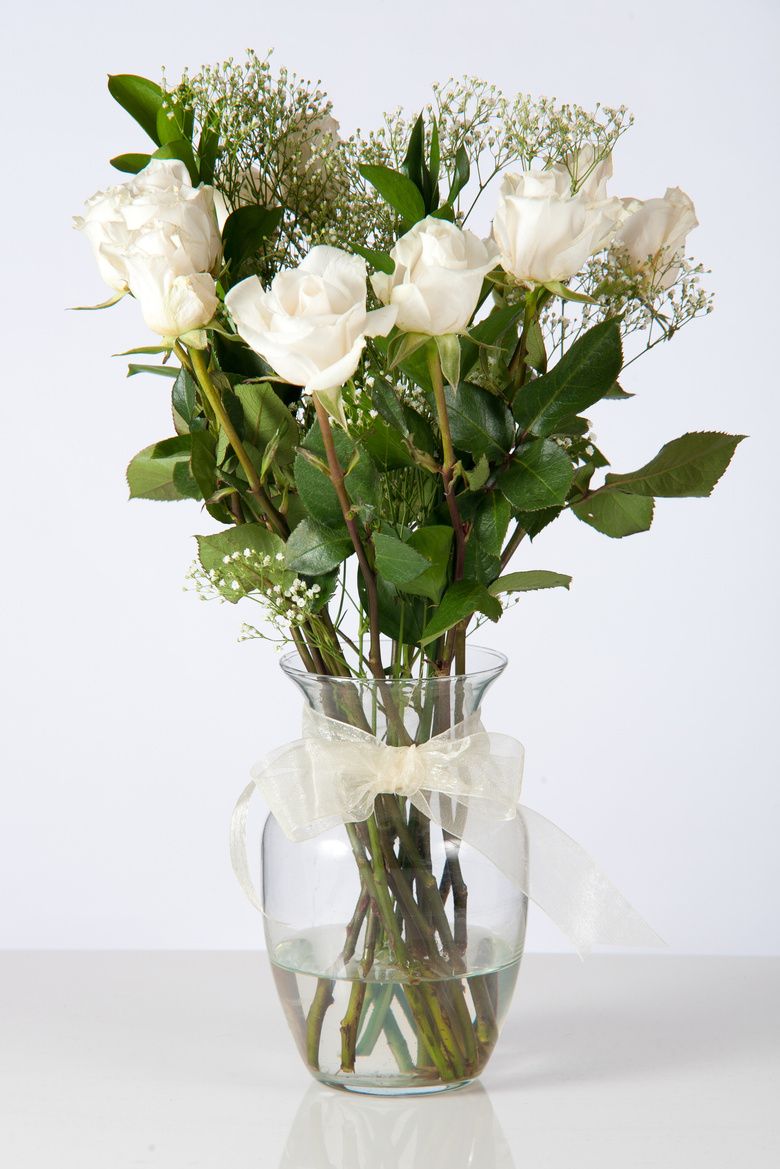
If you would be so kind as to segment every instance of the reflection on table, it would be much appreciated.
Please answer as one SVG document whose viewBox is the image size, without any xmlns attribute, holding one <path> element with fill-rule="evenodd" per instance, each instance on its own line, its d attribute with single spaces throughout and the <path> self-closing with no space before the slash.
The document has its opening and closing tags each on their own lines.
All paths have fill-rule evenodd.
<svg viewBox="0 0 780 1169">
<path fill-rule="evenodd" d="M 458 1169 L 515 1169 L 515 1164 L 488 1094 L 481 1084 L 435 1096 L 413 1097 L 379 1097 L 329 1089 L 315 1082 L 305 1094 L 291 1127 L 279 1169 L 395 1169 L 431 1169 L 436 1166 Z"/>
</svg>

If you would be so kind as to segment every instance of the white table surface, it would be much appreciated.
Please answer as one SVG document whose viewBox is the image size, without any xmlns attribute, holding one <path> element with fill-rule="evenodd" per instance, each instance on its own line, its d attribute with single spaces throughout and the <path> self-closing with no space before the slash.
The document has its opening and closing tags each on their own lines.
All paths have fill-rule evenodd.
<svg viewBox="0 0 780 1169">
<path fill-rule="evenodd" d="M 780 1161 L 780 959 L 593 956 L 583 965 L 573 956 L 526 955 L 503 1037 L 480 1085 L 428 1098 L 377 1099 L 323 1088 L 310 1079 L 288 1034 L 263 953 L 7 952 L 0 955 L 0 1163 L 4 1169 L 434 1169 L 775 1169 Z"/>
</svg>

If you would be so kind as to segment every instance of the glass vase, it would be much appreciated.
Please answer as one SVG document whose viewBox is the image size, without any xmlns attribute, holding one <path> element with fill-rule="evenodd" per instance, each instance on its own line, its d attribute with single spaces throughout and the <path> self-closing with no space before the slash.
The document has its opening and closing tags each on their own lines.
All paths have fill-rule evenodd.
<svg viewBox="0 0 780 1169">
<path fill-rule="evenodd" d="M 439 827 L 403 795 L 380 794 L 369 819 L 331 829 L 307 841 L 291 843 L 271 814 L 263 832 L 261 874 L 267 948 L 282 1006 L 304 1062 L 316 1079 L 335 1087 L 373 1094 L 417 1094 L 435 1092 L 467 1085 L 482 1073 L 496 1044 L 516 982 L 525 937 L 527 898 L 491 861 L 483 830 L 478 849 Z M 492 650 L 470 650 L 471 673 L 444 678 L 372 680 L 306 674 L 294 653 L 282 659 L 283 672 L 297 684 L 310 707 L 330 718 L 368 731 L 389 746 L 422 744 L 476 713 L 487 690 L 506 667 L 506 658 Z"/>
</svg>

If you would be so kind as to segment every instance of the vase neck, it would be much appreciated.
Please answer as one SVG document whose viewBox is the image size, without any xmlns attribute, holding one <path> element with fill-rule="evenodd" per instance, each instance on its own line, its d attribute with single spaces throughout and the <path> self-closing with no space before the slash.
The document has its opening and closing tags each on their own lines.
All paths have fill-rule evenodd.
<svg viewBox="0 0 780 1169">
<path fill-rule="evenodd" d="M 503 671 L 507 663 L 504 656 L 491 650 L 472 650 L 475 670 L 463 675 L 410 679 L 340 678 L 308 673 L 301 667 L 296 654 L 287 655 L 281 662 L 283 671 L 298 687 L 308 704 L 317 711 L 331 718 L 365 729 L 393 746 L 424 742 L 463 721 L 478 710 L 489 687 Z"/>
</svg>

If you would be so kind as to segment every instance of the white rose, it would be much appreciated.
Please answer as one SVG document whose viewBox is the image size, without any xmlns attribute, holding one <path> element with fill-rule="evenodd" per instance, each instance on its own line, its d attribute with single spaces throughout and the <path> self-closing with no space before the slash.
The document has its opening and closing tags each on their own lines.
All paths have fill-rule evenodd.
<svg viewBox="0 0 780 1169">
<path fill-rule="evenodd" d="M 556 177 L 556 189 L 559 195 L 566 197 L 571 195 L 573 185 L 578 187 L 577 193 L 582 195 L 590 202 L 599 202 L 606 199 L 606 186 L 613 173 L 612 157 L 610 153 L 595 163 L 596 151 L 592 144 L 586 143 L 575 155 L 572 151 L 566 155 L 563 162 L 554 165 L 549 169 Z"/>
<path fill-rule="evenodd" d="M 221 254 L 221 240 L 214 211 L 213 189 L 205 184 L 193 189 L 186 168 L 179 160 L 153 160 L 129 182 L 98 193 L 88 201 L 85 217 L 74 217 L 74 226 L 85 233 L 91 244 L 102 276 L 116 291 L 126 291 L 129 287 L 125 262 L 125 255 L 149 234 L 162 232 L 174 245 L 178 258 L 176 275 L 207 272 L 214 268 Z"/>
<path fill-rule="evenodd" d="M 485 241 L 447 221 L 429 216 L 418 223 L 394 245 L 389 255 L 396 262 L 393 274 L 377 273 L 371 277 L 374 292 L 381 301 L 397 309 L 396 323 L 401 330 L 439 336 L 461 332 L 466 329 L 476 308 L 485 275 L 498 264 L 498 249 L 492 240 Z"/>
<path fill-rule="evenodd" d="M 530 286 L 569 279 L 580 271 L 589 257 L 607 245 L 622 219 L 625 210 L 617 197 L 591 202 L 583 192 L 571 197 L 561 192 L 562 176 L 552 168 L 546 171 L 529 171 L 505 176 L 500 187 L 498 207 L 493 222 L 493 234 L 500 250 L 502 267 L 518 280 Z"/>
<path fill-rule="evenodd" d="M 145 322 L 152 331 L 170 340 L 196 331 L 206 326 L 213 318 L 219 306 L 214 279 L 210 274 L 179 271 L 173 255 L 164 253 L 152 254 L 135 247 L 126 253 L 125 263 L 129 288 L 138 302 Z M 196 347 L 203 348 L 206 342 L 199 339 Z"/>
<path fill-rule="evenodd" d="M 643 203 L 632 201 L 632 212 L 614 238 L 614 245 L 620 249 L 626 268 L 635 275 L 647 272 L 655 288 L 667 289 L 673 285 L 677 277 L 687 235 L 698 224 L 693 201 L 678 187 L 668 188 L 664 197 L 652 199 Z"/>
<path fill-rule="evenodd" d="M 279 376 L 311 393 L 342 387 L 357 369 L 366 336 L 386 335 L 395 321 L 395 309 L 366 310 L 366 268 L 364 260 L 337 248 L 320 245 L 313 248 L 298 267 L 279 272 L 266 291 L 256 275 L 241 281 L 227 294 L 226 303 L 240 336 L 269 363 Z"/>
</svg>

